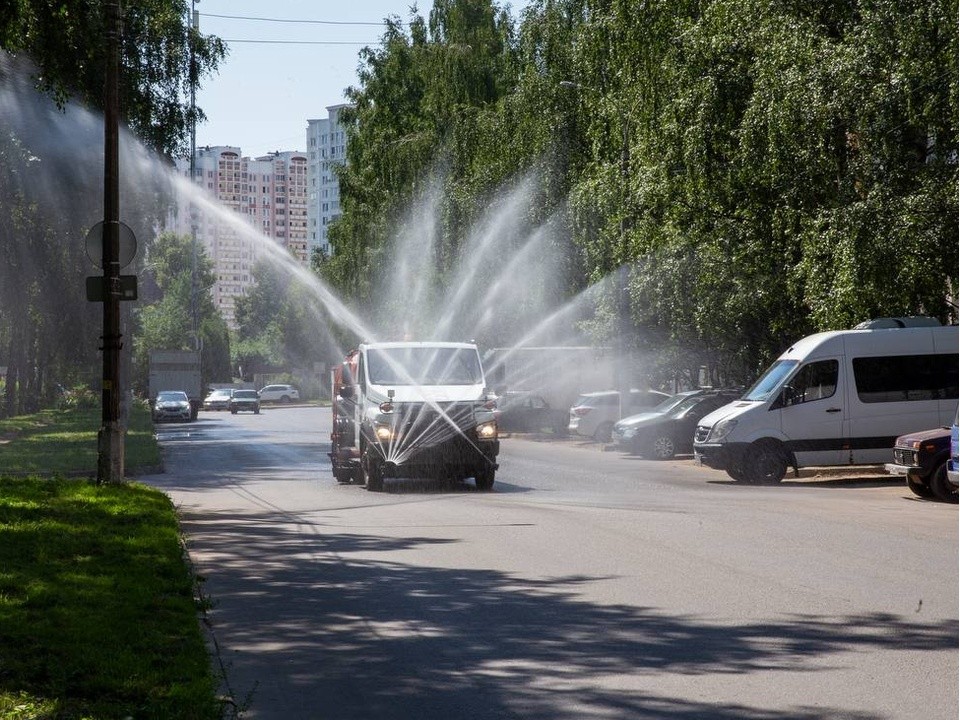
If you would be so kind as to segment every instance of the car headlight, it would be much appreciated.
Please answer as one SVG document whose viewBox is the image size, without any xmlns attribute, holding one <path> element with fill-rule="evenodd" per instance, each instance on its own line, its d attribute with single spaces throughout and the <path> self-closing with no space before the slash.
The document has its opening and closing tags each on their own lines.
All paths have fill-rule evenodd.
<svg viewBox="0 0 960 720">
<path fill-rule="evenodd" d="M 726 437 L 727 437 L 737 424 L 737 419 L 727 419 L 721 421 L 715 425 L 708 439 L 711 441 L 721 441 Z"/>
<path fill-rule="evenodd" d="M 380 442 L 387 442 L 391 440 L 393 436 L 393 431 L 391 426 L 382 424 L 377 424 L 375 427 L 375 431 L 376 439 Z"/>
<path fill-rule="evenodd" d="M 477 425 L 476 428 L 477 437 L 482 440 L 489 440 L 496 439 L 497 435 L 497 426 L 495 421 L 487 421 Z"/>
</svg>

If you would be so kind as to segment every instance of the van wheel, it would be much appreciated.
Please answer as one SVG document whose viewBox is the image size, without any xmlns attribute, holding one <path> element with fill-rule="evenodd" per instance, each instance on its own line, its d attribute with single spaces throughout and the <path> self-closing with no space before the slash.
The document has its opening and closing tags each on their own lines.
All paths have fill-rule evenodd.
<svg viewBox="0 0 960 720">
<path fill-rule="evenodd" d="M 730 478 L 737 482 L 742 482 L 746 480 L 746 476 L 742 464 L 738 463 L 732 463 L 726 467 L 725 471 Z"/>
<path fill-rule="evenodd" d="M 787 459 L 780 447 L 773 445 L 758 445 L 756 449 L 752 462 L 746 466 L 746 479 L 753 484 L 775 484 L 781 482 L 786 472 L 788 465 Z"/>
<path fill-rule="evenodd" d="M 933 492 L 929 486 L 923 481 L 908 474 L 906 477 L 906 485 L 916 496 L 923 498 L 929 498 L 933 497 Z M 932 474 L 936 476 L 936 472 Z"/>
<path fill-rule="evenodd" d="M 958 500 L 958 487 L 950 482 L 947 476 L 946 467 L 946 461 L 943 461 L 929 477 L 929 485 L 933 495 L 940 501 L 957 504 Z"/>
<path fill-rule="evenodd" d="M 673 438 L 668 435 L 656 437 L 649 445 L 645 454 L 652 458 L 659 460 L 667 460 L 675 457 L 675 444 Z"/>
</svg>

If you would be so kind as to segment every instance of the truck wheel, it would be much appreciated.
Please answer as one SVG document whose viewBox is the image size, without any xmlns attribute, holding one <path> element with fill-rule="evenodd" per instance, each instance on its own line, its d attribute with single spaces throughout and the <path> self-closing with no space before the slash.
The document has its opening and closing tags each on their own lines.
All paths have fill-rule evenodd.
<svg viewBox="0 0 960 720">
<path fill-rule="evenodd" d="M 477 489 L 483 491 L 488 491 L 492 489 L 495 481 L 495 470 L 491 468 L 484 468 L 484 469 L 476 471 L 474 478 Z"/>
<path fill-rule="evenodd" d="M 373 492 L 381 492 L 383 489 L 383 475 L 382 468 L 379 463 L 371 459 L 368 451 L 365 451 L 361 458 L 359 475 L 365 485 L 367 490 Z"/>
<path fill-rule="evenodd" d="M 333 474 L 336 481 L 341 484 L 349 484 L 354 481 L 355 474 L 351 468 L 333 468 Z"/>
<path fill-rule="evenodd" d="M 657 436 L 651 441 L 643 454 L 658 460 L 666 460 L 675 457 L 675 446 L 673 438 L 669 435 Z"/>
<path fill-rule="evenodd" d="M 930 487 L 921 479 L 911 475 L 908 473 L 906 477 L 906 485 L 916 496 L 923 498 L 931 498 L 934 494 Z"/>
<path fill-rule="evenodd" d="M 747 481 L 756 484 L 776 484 L 782 481 L 788 466 L 788 460 L 779 446 L 771 444 L 755 445 L 754 456 L 746 466 L 745 471 Z"/>
<path fill-rule="evenodd" d="M 943 461 L 929 477 L 929 485 L 933 495 L 939 500 L 950 503 L 958 503 L 958 487 L 949 481 L 946 470 L 946 461 Z"/>
</svg>

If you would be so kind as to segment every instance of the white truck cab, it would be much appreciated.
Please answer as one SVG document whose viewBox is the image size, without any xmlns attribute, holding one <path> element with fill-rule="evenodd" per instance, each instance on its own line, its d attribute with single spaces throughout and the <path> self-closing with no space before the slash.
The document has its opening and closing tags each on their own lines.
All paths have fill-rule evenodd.
<svg viewBox="0 0 960 720">
<path fill-rule="evenodd" d="M 757 483 L 779 482 L 789 467 L 879 464 L 888 460 L 897 435 L 950 424 L 958 408 L 958 326 L 891 327 L 887 322 L 858 329 L 819 333 L 800 340 L 781 355 L 740 399 L 730 403 L 701 419 L 694 438 L 695 459 L 701 464 L 726 471 L 734 480 Z"/>
<path fill-rule="evenodd" d="M 478 489 L 487 490 L 493 487 L 499 449 L 493 397 L 488 395 L 478 350 L 473 343 L 435 342 L 386 342 L 361 344 L 333 374 L 334 420 L 330 455 L 335 477 L 342 481 L 352 480 L 364 483 L 371 490 L 382 490 L 384 478 L 428 477 L 437 479 L 460 480 L 472 477 Z"/>
</svg>

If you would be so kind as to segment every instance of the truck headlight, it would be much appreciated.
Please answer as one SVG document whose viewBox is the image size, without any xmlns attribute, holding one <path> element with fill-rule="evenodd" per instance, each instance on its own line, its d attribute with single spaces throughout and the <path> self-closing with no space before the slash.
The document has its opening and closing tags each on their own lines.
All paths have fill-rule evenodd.
<svg viewBox="0 0 960 720">
<path fill-rule="evenodd" d="M 376 439 L 380 442 L 387 442 L 391 440 L 393 436 L 393 432 L 392 427 L 388 425 L 379 424 L 375 426 L 375 431 Z"/>
<path fill-rule="evenodd" d="M 727 419 L 721 421 L 715 425 L 709 437 L 709 441 L 720 441 L 727 437 L 737 424 L 737 419 Z"/>
<path fill-rule="evenodd" d="M 497 426 L 495 421 L 489 421 L 478 424 L 476 427 L 476 432 L 479 439 L 484 440 L 489 440 L 496 439 L 497 435 Z"/>
</svg>

